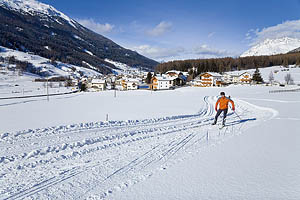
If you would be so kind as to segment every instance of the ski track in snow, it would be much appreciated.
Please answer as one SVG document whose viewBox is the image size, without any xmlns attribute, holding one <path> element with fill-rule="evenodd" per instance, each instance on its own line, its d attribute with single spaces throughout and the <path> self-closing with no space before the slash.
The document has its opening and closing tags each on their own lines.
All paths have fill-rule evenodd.
<svg viewBox="0 0 300 200">
<path fill-rule="evenodd" d="M 203 108 L 196 114 L 135 121 L 123 121 L 97 122 L 32 130 L 20 131 L 13 133 L 5 133 L 0 136 L 0 199 L 22 199 L 26 198 L 37 199 L 104 199 L 113 198 L 113 194 L 124 189 L 149 177 L 158 170 L 164 170 L 173 165 L 195 155 L 203 149 L 221 142 L 233 136 L 241 134 L 243 130 L 259 124 L 277 115 L 276 111 L 266 108 L 258 107 L 241 100 L 236 100 L 236 109 L 242 119 L 230 111 L 226 120 L 227 126 L 221 130 L 216 126 L 211 126 L 215 115 L 214 108 L 216 97 L 205 96 Z"/>
</svg>

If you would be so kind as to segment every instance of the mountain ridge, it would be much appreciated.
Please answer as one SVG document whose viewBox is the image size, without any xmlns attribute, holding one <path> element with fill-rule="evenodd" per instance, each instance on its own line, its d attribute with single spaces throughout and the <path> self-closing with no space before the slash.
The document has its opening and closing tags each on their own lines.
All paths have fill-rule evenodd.
<svg viewBox="0 0 300 200">
<path fill-rule="evenodd" d="M 270 55 L 283 54 L 287 53 L 292 50 L 298 48 L 300 45 L 300 39 L 293 38 L 287 37 L 283 37 L 281 38 L 271 39 L 267 39 L 262 42 L 257 44 L 253 46 L 239 57 L 256 56 L 265 56 Z"/>
<path fill-rule="evenodd" d="M 116 66 L 104 60 L 108 59 L 123 63 L 133 67 L 140 68 L 152 69 L 159 63 L 141 55 L 136 52 L 122 47 L 111 40 L 86 28 L 80 24 L 49 5 L 41 3 L 35 0 L 24 1 L 18 0 L 0 0 L 0 45 L 9 48 L 25 52 L 29 52 L 46 58 L 89 68 L 90 65 L 96 68 L 100 72 L 105 74 L 113 72 L 110 70 Z"/>
</svg>

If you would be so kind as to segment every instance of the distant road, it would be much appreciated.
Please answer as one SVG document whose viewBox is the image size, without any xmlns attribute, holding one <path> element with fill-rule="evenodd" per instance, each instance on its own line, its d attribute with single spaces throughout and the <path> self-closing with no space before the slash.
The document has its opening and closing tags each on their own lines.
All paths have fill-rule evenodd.
<svg viewBox="0 0 300 200">
<path fill-rule="evenodd" d="M 54 96 L 58 96 L 62 95 L 71 94 L 79 92 L 79 90 L 76 90 L 76 91 L 61 93 L 56 94 L 40 95 L 23 96 L 14 97 L 10 97 L 0 98 L 0 100 L 4 100 L 15 99 L 32 98 L 41 97 Z"/>
</svg>

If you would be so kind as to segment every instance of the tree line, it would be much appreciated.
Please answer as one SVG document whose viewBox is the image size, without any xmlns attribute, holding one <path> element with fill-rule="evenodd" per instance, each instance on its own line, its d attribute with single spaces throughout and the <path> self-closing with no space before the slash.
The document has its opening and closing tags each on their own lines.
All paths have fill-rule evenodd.
<svg viewBox="0 0 300 200">
<path fill-rule="evenodd" d="M 156 66 L 156 71 L 160 73 L 164 73 L 170 70 L 188 71 L 190 75 L 194 77 L 204 72 L 216 72 L 221 73 L 229 71 L 243 70 L 268 67 L 273 66 L 281 66 L 296 65 L 300 66 L 300 52 L 295 53 L 281 54 L 277 55 L 267 56 L 255 56 L 234 58 L 230 57 L 221 58 L 203 59 L 197 59 L 183 60 L 173 61 L 162 63 Z"/>
</svg>

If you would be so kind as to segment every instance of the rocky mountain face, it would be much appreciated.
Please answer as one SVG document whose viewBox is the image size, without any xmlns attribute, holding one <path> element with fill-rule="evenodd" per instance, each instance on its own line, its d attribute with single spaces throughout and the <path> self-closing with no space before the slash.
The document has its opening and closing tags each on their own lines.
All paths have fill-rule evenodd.
<svg viewBox="0 0 300 200">
<path fill-rule="evenodd" d="M 289 52 L 290 53 L 296 53 L 300 52 L 300 47 L 298 48 L 297 48 Z"/>
<path fill-rule="evenodd" d="M 300 47 L 300 40 L 295 38 L 283 37 L 285 38 L 271 39 L 267 39 L 261 43 L 258 44 L 252 47 L 247 51 L 240 56 L 241 57 L 254 56 L 269 55 L 284 54 L 289 52 L 299 47 Z"/>
<path fill-rule="evenodd" d="M 158 63 L 135 52 L 124 48 L 109 39 L 90 30 L 84 27 L 77 22 L 51 6 L 39 2 L 35 0 L 0 0 L 0 45 L 9 48 L 38 55 L 46 58 L 92 69 L 105 74 L 109 73 L 116 67 L 112 64 L 104 60 L 107 59 L 126 64 L 132 67 L 147 69 L 153 69 Z"/>
</svg>

